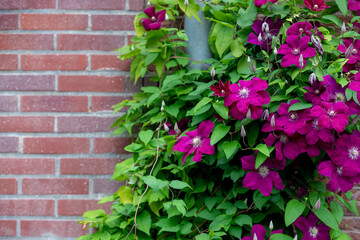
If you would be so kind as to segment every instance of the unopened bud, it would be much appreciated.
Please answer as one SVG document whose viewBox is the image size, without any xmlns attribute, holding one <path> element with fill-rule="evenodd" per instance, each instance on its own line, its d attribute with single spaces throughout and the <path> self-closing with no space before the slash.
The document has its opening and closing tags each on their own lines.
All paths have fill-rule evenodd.
<svg viewBox="0 0 360 240">
<path fill-rule="evenodd" d="M 264 109 L 264 113 L 263 111 L 261 118 L 262 118 L 262 120 L 266 121 L 269 117 L 269 110 L 267 109 L 265 111 Z"/>
<path fill-rule="evenodd" d="M 278 53 L 277 48 L 275 47 L 273 52 L 274 52 L 275 55 L 279 54 Z"/>
<path fill-rule="evenodd" d="M 316 210 L 320 209 L 321 203 L 320 198 L 319 198 L 314 207 Z"/>
<path fill-rule="evenodd" d="M 315 47 L 322 56 L 324 53 L 323 47 L 320 40 L 317 36 L 313 35 L 311 36 L 311 40 Z"/>
<path fill-rule="evenodd" d="M 168 14 L 165 14 L 165 20 L 168 21 L 169 19 L 169 18 Z"/>
<path fill-rule="evenodd" d="M 165 123 L 163 126 L 165 131 L 168 132 L 170 130 L 167 124 Z"/>
<path fill-rule="evenodd" d="M 131 51 L 134 51 L 135 49 L 134 45 L 131 45 Z"/>
<path fill-rule="evenodd" d="M 251 61 L 251 60 L 250 56 L 248 56 L 247 61 L 249 64 Z"/>
<path fill-rule="evenodd" d="M 269 32 L 269 24 L 267 22 L 263 22 L 265 23 L 262 23 L 262 32 L 266 32 L 265 33 Z"/>
<path fill-rule="evenodd" d="M 211 77 L 214 78 L 216 73 L 215 74 L 215 70 L 213 66 L 210 72 Z"/>
<path fill-rule="evenodd" d="M 270 231 L 272 231 L 274 228 L 273 221 L 271 219 L 269 226 Z"/>
<path fill-rule="evenodd" d="M 189 5 L 189 1 L 187 0 L 185 0 L 184 3 L 185 6 L 188 6 Z"/>
<path fill-rule="evenodd" d="M 353 48 L 353 44 L 350 44 L 350 45 L 347 49 L 345 53 L 345 58 L 349 58 L 352 54 Z"/>
<path fill-rule="evenodd" d="M 249 108 L 246 115 L 246 118 L 251 118 L 251 109 Z"/>
<path fill-rule="evenodd" d="M 257 72 L 256 71 L 256 68 L 253 62 L 251 62 L 251 67 L 250 68 L 253 73 Z"/>
<path fill-rule="evenodd" d="M 344 21 L 341 28 L 341 33 L 345 33 L 346 31 L 346 25 Z"/>
<path fill-rule="evenodd" d="M 181 132 L 181 130 L 179 128 L 177 123 L 175 123 L 174 127 L 174 131 L 178 134 L 182 133 Z"/>
<path fill-rule="evenodd" d="M 296 234 L 293 240 L 297 240 L 298 238 L 298 236 Z"/>
<path fill-rule="evenodd" d="M 313 73 L 311 73 L 308 80 L 311 85 L 315 83 L 317 79 L 316 75 Z"/>
<path fill-rule="evenodd" d="M 241 127 L 241 135 L 243 138 L 246 137 L 246 131 L 243 125 Z"/>
<path fill-rule="evenodd" d="M 299 59 L 299 64 L 302 69 L 304 65 L 304 61 L 303 56 L 301 53 Z"/>
<path fill-rule="evenodd" d="M 356 200 L 360 194 L 360 191 L 358 191 L 354 194 L 353 195 L 351 198 L 351 200 Z"/>
<path fill-rule="evenodd" d="M 275 116 L 274 114 L 271 118 L 270 122 L 270 126 L 273 128 L 274 128 L 276 123 L 275 120 Z"/>
<path fill-rule="evenodd" d="M 244 201 L 245 204 L 247 205 L 248 198 L 247 200 L 247 197 Z"/>
<path fill-rule="evenodd" d="M 166 102 L 162 101 L 161 108 L 160 110 L 163 112 L 164 111 L 165 103 Z"/>
<path fill-rule="evenodd" d="M 253 240 L 258 240 L 258 238 L 255 232 L 254 235 Z"/>
<path fill-rule="evenodd" d="M 261 42 L 262 40 L 261 32 L 258 37 L 258 41 Z"/>
</svg>

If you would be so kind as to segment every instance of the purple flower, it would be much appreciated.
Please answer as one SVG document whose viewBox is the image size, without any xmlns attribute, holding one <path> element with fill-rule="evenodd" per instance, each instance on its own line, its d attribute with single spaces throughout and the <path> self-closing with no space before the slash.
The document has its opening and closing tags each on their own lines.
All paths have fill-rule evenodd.
<svg viewBox="0 0 360 240">
<path fill-rule="evenodd" d="M 256 77 L 249 81 L 241 80 L 240 79 L 239 84 L 230 84 L 230 94 L 224 97 L 224 106 L 230 107 L 229 112 L 235 119 L 240 120 L 245 118 L 247 114 L 250 110 L 251 118 L 255 120 L 260 118 L 262 114 L 262 106 L 270 102 L 270 97 L 268 92 L 264 90 L 268 87 L 268 83 L 266 81 Z"/>
<path fill-rule="evenodd" d="M 306 64 L 306 58 L 312 57 L 316 55 L 316 51 L 315 49 L 308 46 L 310 40 L 310 36 L 305 36 L 300 39 L 296 36 L 289 36 L 286 41 L 286 44 L 280 46 L 278 50 L 278 53 L 284 55 L 281 62 L 281 65 L 283 68 L 288 67 L 294 64 L 299 68 L 304 68 Z M 301 55 L 303 58 L 303 62 L 302 67 L 299 60 Z"/>
<path fill-rule="evenodd" d="M 354 81 L 350 82 L 349 86 L 347 87 L 350 89 L 356 92 L 357 92 L 357 98 L 359 101 L 360 97 L 360 72 L 356 73 L 354 77 Z"/>
<path fill-rule="evenodd" d="M 330 240 L 330 237 L 329 232 L 331 228 L 327 226 L 323 223 L 319 223 L 318 224 L 319 220 L 314 213 L 310 212 L 308 216 L 306 218 L 304 217 L 299 217 L 294 223 L 294 225 L 298 227 L 303 233 L 304 235 L 302 239 L 303 240 Z"/>
<path fill-rule="evenodd" d="M 360 10 L 360 0 L 349 0 L 348 5 L 348 9 L 351 10 L 356 11 Z"/>
<path fill-rule="evenodd" d="M 359 39 L 355 40 L 350 38 L 345 38 L 344 40 L 343 38 L 344 44 L 339 45 L 337 49 L 341 52 L 345 53 L 349 52 L 347 53 L 351 55 L 350 56 L 346 58 L 348 58 L 347 64 L 354 64 L 358 61 L 360 60 L 360 41 Z"/>
<path fill-rule="evenodd" d="M 318 143 L 320 141 L 322 141 L 326 143 L 332 143 L 333 139 L 333 136 L 332 131 L 327 128 L 323 128 L 319 126 L 318 119 L 319 118 L 315 118 L 308 122 L 308 124 L 309 130 L 306 135 L 306 140 L 309 145 L 314 145 Z"/>
<path fill-rule="evenodd" d="M 305 93 L 304 94 L 304 99 L 309 102 L 310 102 L 314 105 L 318 105 L 322 100 L 321 98 L 321 94 L 325 92 L 326 89 L 325 84 L 323 81 L 314 81 L 311 87 L 303 87 L 309 92 Z"/>
<path fill-rule="evenodd" d="M 287 30 L 286 35 L 289 36 L 295 36 L 299 37 L 304 34 L 311 35 L 312 35 L 311 29 L 312 31 L 313 27 L 309 22 L 305 21 L 303 22 L 298 22 L 294 24 Z"/>
<path fill-rule="evenodd" d="M 200 162 L 203 154 L 214 154 L 215 150 L 215 147 L 210 145 L 210 140 L 209 136 L 214 126 L 214 125 L 209 119 L 200 123 L 198 129 L 184 133 L 188 136 L 183 136 L 177 141 L 173 147 L 173 150 L 185 153 L 182 160 L 185 165 L 186 157 L 194 152 L 194 156 L 192 160 L 196 162 Z"/>
<path fill-rule="evenodd" d="M 177 137 L 188 128 L 187 127 L 188 120 L 184 118 L 177 123 L 176 122 L 174 127 L 173 128 L 171 124 L 167 122 L 165 123 L 169 129 L 169 135 L 177 135 Z"/>
<path fill-rule="evenodd" d="M 278 0 L 254 0 L 254 3 L 256 7 L 261 7 L 263 5 L 267 4 L 268 1 L 269 1 L 273 3 L 277 2 Z"/>
<path fill-rule="evenodd" d="M 161 21 L 162 23 L 165 19 L 166 10 L 165 9 L 157 12 L 155 12 L 155 8 L 153 5 L 152 7 L 145 9 L 144 12 L 149 18 L 143 18 L 140 20 L 146 31 L 157 30 L 161 28 Z"/>
<path fill-rule="evenodd" d="M 327 8 L 331 7 L 326 5 L 324 0 L 304 0 L 304 2 L 305 6 L 313 11 L 321 11 L 325 9 L 326 8 Z"/>
<path fill-rule="evenodd" d="M 230 92 L 230 81 L 225 82 L 225 85 L 220 79 L 219 84 L 219 86 L 210 86 L 211 90 L 215 93 L 213 93 L 214 96 L 223 97 L 229 94 Z"/>
<path fill-rule="evenodd" d="M 267 231 L 266 230 L 262 225 L 256 224 L 252 226 L 251 233 L 251 237 L 249 236 L 247 236 L 241 239 L 242 240 L 252 240 L 255 238 L 255 234 L 258 240 L 265 240 L 265 236 Z M 273 234 L 278 233 L 282 233 L 282 230 L 280 229 L 278 230 L 273 231 L 270 233 L 270 237 Z"/>
<path fill-rule="evenodd" d="M 327 152 L 332 161 L 337 165 L 342 165 L 345 161 L 349 161 L 351 160 L 355 162 L 360 166 L 360 138 L 357 134 L 357 132 L 354 133 L 350 135 L 348 134 L 342 134 L 335 142 L 335 147 L 328 150 Z"/>
<path fill-rule="evenodd" d="M 329 103 L 323 102 L 318 105 L 312 108 L 311 113 L 313 117 L 318 117 L 318 125 L 321 127 L 329 129 L 333 129 L 339 133 L 343 132 L 345 128 L 349 121 L 349 118 L 347 113 L 349 108 L 343 103 L 341 102 L 333 103 Z"/>
<path fill-rule="evenodd" d="M 253 29 L 255 33 L 250 33 L 247 40 L 250 43 L 261 46 L 261 48 L 269 52 L 271 49 L 271 45 L 273 37 L 273 36 L 277 36 L 282 25 L 282 21 L 279 17 L 275 23 L 274 23 L 272 19 L 267 17 L 265 21 L 255 20 L 252 26 Z"/>
<path fill-rule="evenodd" d="M 254 156 L 245 156 L 241 158 L 242 166 L 245 171 L 250 171 L 246 175 L 243 181 L 243 186 L 252 190 L 258 189 L 265 196 L 270 196 L 273 186 L 278 190 L 283 190 L 284 186 L 280 177 L 277 171 L 273 171 L 270 169 L 275 168 L 281 170 L 285 168 L 285 163 L 286 162 L 268 158 L 262 165 L 260 165 L 258 169 L 255 169 L 255 160 Z"/>
<path fill-rule="evenodd" d="M 359 176 L 360 169 L 358 164 L 351 160 L 347 160 L 341 165 L 336 165 L 331 161 L 327 161 L 320 163 L 318 168 L 319 174 L 330 178 L 329 183 L 328 181 L 327 187 L 330 191 L 337 192 L 339 188 L 343 192 L 345 193 L 353 188 L 354 183 L 358 183 L 360 179 Z"/>
</svg>

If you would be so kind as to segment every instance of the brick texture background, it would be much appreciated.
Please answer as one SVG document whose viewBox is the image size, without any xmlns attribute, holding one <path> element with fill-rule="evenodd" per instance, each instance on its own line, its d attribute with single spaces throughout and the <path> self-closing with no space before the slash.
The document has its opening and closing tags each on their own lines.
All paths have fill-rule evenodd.
<svg viewBox="0 0 360 240">
<path fill-rule="evenodd" d="M 129 138 L 110 137 L 110 126 L 121 113 L 113 114 L 111 106 L 131 96 L 139 87 L 128 81 L 130 63 L 119 60 L 113 50 L 125 45 L 135 33 L 133 29 L 133 21 L 136 14 L 143 9 L 143 1 L 125 0 L 0 0 L 0 191 L 0 239 L 74 239 L 89 232 L 76 222 L 85 211 L 102 208 L 109 212 L 111 204 L 97 205 L 98 200 L 113 193 L 120 187 L 121 183 L 109 181 L 116 164 L 129 156 L 122 148 L 129 143 Z"/>
<path fill-rule="evenodd" d="M 116 191 L 122 183 L 108 181 L 116 164 L 129 156 L 122 148 L 129 143 L 129 139 L 109 137 L 110 133 L 109 128 L 118 115 L 112 113 L 111 106 L 130 96 L 140 88 L 127 81 L 129 77 L 129 61 L 121 62 L 112 51 L 126 44 L 134 33 L 132 24 L 136 14 L 143 9 L 143 0 L 0 0 L 0 192 L 0 239 L 74 239 L 89 232 L 76 222 L 85 211 L 103 207 L 108 213 L 112 204 L 96 205 L 99 199 Z M 342 226 L 354 240 L 360 240 L 360 220 L 347 211 Z"/>
</svg>

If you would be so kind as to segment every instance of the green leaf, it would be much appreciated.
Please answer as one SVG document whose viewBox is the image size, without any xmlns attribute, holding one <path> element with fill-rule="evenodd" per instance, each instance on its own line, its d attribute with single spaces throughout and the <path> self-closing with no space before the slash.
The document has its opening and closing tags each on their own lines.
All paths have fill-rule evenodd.
<svg viewBox="0 0 360 240">
<path fill-rule="evenodd" d="M 294 90 L 298 88 L 298 85 L 294 85 L 290 87 L 286 90 L 286 95 L 287 95 L 293 91 Z"/>
<path fill-rule="evenodd" d="M 286 226 L 288 226 L 292 224 L 304 211 L 306 206 L 305 204 L 300 202 L 296 199 L 291 199 L 286 206 L 285 211 L 285 222 Z"/>
<path fill-rule="evenodd" d="M 210 143 L 212 145 L 216 144 L 218 142 L 227 135 L 231 127 L 232 126 L 228 126 L 221 124 L 216 126 L 212 133 Z"/>
<path fill-rule="evenodd" d="M 262 153 L 260 152 L 259 151 L 256 157 L 255 165 L 255 169 L 258 169 L 261 165 L 262 164 L 265 162 L 268 157 Z"/>
<path fill-rule="evenodd" d="M 231 226 L 229 230 L 229 232 L 230 234 L 238 239 L 241 239 L 242 233 L 242 228 L 237 226 Z"/>
<path fill-rule="evenodd" d="M 205 204 L 206 206 L 209 210 L 210 212 L 215 205 L 216 203 L 217 202 L 215 197 L 206 197 L 205 200 Z"/>
<path fill-rule="evenodd" d="M 198 10 L 199 12 L 201 8 L 200 8 L 199 4 L 194 1 L 196 0 L 189 0 L 189 5 L 185 7 L 184 0 L 178 0 L 179 6 L 182 11 L 191 19 L 192 15 L 200 22 L 202 22 L 201 21 L 198 15 Z"/>
<path fill-rule="evenodd" d="M 343 15 L 346 16 L 348 13 L 348 1 L 346 0 L 335 0 L 336 3 Z"/>
<path fill-rule="evenodd" d="M 160 190 L 168 185 L 168 181 L 164 181 L 159 179 L 157 179 L 153 176 L 143 176 L 142 179 L 148 186 L 156 191 Z"/>
<path fill-rule="evenodd" d="M 330 206 L 331 211 L 338 223 L 340 224 L 344 216 L 344 210 L 342 206 L 337 202 L 335 201 L 331 201 Z"/>
<path fill-rule="evenodd" d="M 268 157 L 270 157 L 270 152 L 267 145 L 265 144 L 259 144 L 254 148 L 253 149 L 253 150 L 257 150 L 261 153 Z"/>
<path fill-rule="evenodd" d="M 325 19 L 329 20 L 334 23 L 340 27 L 342 27 L 343 22 L 339 18 L 334 15 L 326 15 L 321 17 L 324 19 Z"/>
<path fill-rule="evenodd" d="M 86 211 L 83 215 L 83 217 L 88 218 L 96 218 L 101 217 L 106 215 L 106 212 L 102 209 L 96 209 L 98 210 Z"/>
<path fill-rule="evenodd" d="M 177 116 L 179 112 L 179 108 L 173 105 L 166 105 L 164 108 L 165 112 L 166 112 L 171 115 L 175 117 L 177 117 Z"/>
<path fill-rule="evenodd" d="M 269 240 L 293 240 L 293 238 L 289 236 L 283 234 L 277 233 L 275 234 L 273 234 L 271 235 Z"/>
<path fill-rule="evenodd" d="M 145 131 L 141 131 L 139 132 L 139 136 L 140 140 L 144 142 L 145 145 L 147 145 L 151 139 L 153 135 L 153 131 L 151 130 L 147 130 Z"/>
<path fill-rule="evenodd" d="M 218 114 L 224 119 L 228 119 L 229 108 L 224 106 L 224 104 L 219 102 L 215 102 L 214 104 L 213 102 L 213 107 Z"/>
<path fill-rule="evenodd" d="M 206 105 L 210 102 L 212 101 L 212 99 L 207 97 L 203 97 L 205 98 L 201 99 L 201 101 L 197 103 L 197 105 L 191 110 L 190 111 L 193 115 L 197 113 L 200 110 Z"/>
<path fill-rule="evenodd" d="M 302 110 L 304 109 L 311 108 L 313 105 L 310 103 L 306 103 L 298 102 L 300 103 L 296 103 L 290 106 L 288 110 L 289 112 L 292 111 Z"/>
<path fill-rule="evenodd" d="M 114 172 L 112 178 L 111 176 L 111 180 L 117 179 L 115 180 L 119 181 L 123 181 L 128 179 L 128 174 L 127 176 L 126 171 L 134 165 L 134 163 L 133 158 L 129 158 L 117 164 L 116 164 Z"/>
<path fill-rule="evenodd" d="M 103 204 L 108 202 L 115 201 L 116 200 L 114 196 L 112 195 L 110 196 L 106 196 L 101 199 L 97 204 Z"/>
<path fill-rule="evenodd" d="M 232 219 L 232 216 L 226 215 L 223 214 L 216 217 L 214 221 L 211 222 L 209 226 L 209 230 L 218 231 L 222 228 L 226 227 L 231 224 L 230 223 Z"/>
<path fill-rule="evenodd" d="M 172 180 L 174 181 L 171 181 L 169 185 L 172 188 L 181 190 L 179 189 L 189 188 L 187 187 L 191 188 L 190 185 L 185 182 L 177 180 Z"/>
<path fill-rule="evenodd" d="M 243 28 L 247 27 L 252 25 L 255 20 L 257 13 L 257 9 L 253 1 L 251 1 L 247 9 L 245 10 L 241 8 L 240 9 L 238 13 L 238 15 L 237 24 Z"/>
<path fill-rule="evenodd" d="M 155 223 L 154 225 L 162 229 L 158 232 L 160 233 L 164 231 L 167 232 L 178 232 L 180 229 L 180 225 L 178 221 L 177 220 L 178 218 L 176 217 L 172 217 L 174 218 L 164 218 Z"/>
<path fill-rule="evenodd" d="M 261 210 L 261 209 L 264 205 L 267 201 L 268 203 L 269 197 L 267 197 L 261 194 L 259 190 L 256 190 L 253 195 L 253 201 L 256 207 Z"/>
<path fill-rule="evenodd" d="M 186 205 L 184 201 L 180 199 L 176 199 L 172 201 L 172 203 L 179 211 L 183 216 L 186 214 Z"/>
<path fill-rule="evenodd" d="M 225 141 L 224 143 L 223 141 L 222 148 L 225 153 L 226 158 L 229 159 L 230 159 L 230 158 L 238 148 L 239 147 L 239 143 L 235 141 L 231 142 Z"/>
<path fill-rule="evenodd" d="M 133 199 L 132 190 L 131 188 L 125 185 L 124 185 L 117 191 L 119 198 L 119 202 L 125 205 L 126 204 L 131 204 L 133 203 Z"/>
<path fill-rule="evenodd" d="M 137 36 L 140 37 L 146 33 L 146 31 L 142 24 L 140 20 L 143 18 L 148 18 L 148 16 L 144 13 L 143 12 L 137 15 L 136 16 L 134 20 L 134 26 L 136 33 Z"/>
<path fill-rule="evenodd" d="M 231 51 L 231 53 L 232 53 L 234 57 L 238 58 L 242 56 L 245 51 L 245 49 L 242 39 L 238 37 L 238 38 L 235 39 L 231 41 L 230 47 Z"/>
<path fill-rule="evenodd" d="M 215 45 L 216 49 L 218 52 L 220 57 L 222 56 L 224 52 L 228 49 L 233 38 L 234 32 L 234 30 L 230 28 L 219 23 L 216 23 L 212 33 L 212 38 L 213 36 L 216 40 L 215 41 Z"/>
<path fill-rule="evenodd" d="M 319 209 L 314 211 L 315 215 L 326 225 L 333 229 L 338 230 L 340 230 L 337 222 L 334 216 L 326 207 L 322 206 Z"/>
<path fill-rule="evenodd" d="M 139 215 L 138 215 L 137 219 L 137 223 L 136 228 L 143 232 L 150 236 L 150 230 L 152 222 L 150 213 L 149 212 L 145 210 Z"/>
<path fill-rule="evenodd" d="M 209 235 L 204 233 L 201 234 L 197 236 L 196 236 L 195 240 L 210 240 L 211 239 Z"/>
<path fill-rule="evenodd" d="M 248 125 L 247 130 L 247 140 L 250 147 L 253 147 L 255 144 L 260 131 L 259 130 L 259 126 L 257 122 L 253 122 L 252 124 Z"/>
<path fill-rule="evenodd" d="M 237 225 L 242 226 L 247 225 L 251 227 L 252 225 L 252 218 L 248 215 L 243 214 L 236 216 L 233 220 Z"/>
<path fill-rule="evenodd" d="M 328 69 L 326 70 L 330 73 L 335 73 L 339 72 L 346 63 L 348 60 L 349 59 L 339 58 L 341 59 L 337 59 L 336 61 L 329 65 Z"/>
</svg>

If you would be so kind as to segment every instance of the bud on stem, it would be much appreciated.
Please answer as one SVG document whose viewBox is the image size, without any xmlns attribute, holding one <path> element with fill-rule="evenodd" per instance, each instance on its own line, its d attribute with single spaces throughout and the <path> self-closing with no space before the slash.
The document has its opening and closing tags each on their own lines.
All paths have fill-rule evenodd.
<svg viewBox="0 0 360 240">
<path fill-rule="evenodd" d="M 274 114 L 271 118 L 270 122 L 270 126 L 273 128 L 274 128 L 276 123 L 275 120 L 275 116 Z"/>
<path fill-rule="evenodd" d="M 320 209 L 321 203 L 320 198 L 319 198 L 314 207 L 316 210 Z"/>
<path fill-rule="evenodd" d="M 189 5 L 189 1 L 187 0 L 185 0 L 184 3 L 185 6 L 188 6 Z"/>
<path fill-rule="evenodd" d="M 341 28 L 341 32 L 342 34 L 346 32 L 347 30 L 346 29 L 346 25 L 344 21 Z"/>
<path fill-rule="evenodd" d="M 213 66 L 210 72 L 211 77 L 214 78 L 216 74 L 215 71 L 214 67 Z"/>
<path fill-rule="evenodd" d="M 241 135 L 243 138 L 246 137 L 246 131 L 243 125 L 241 127 Z"/>
</svg>

